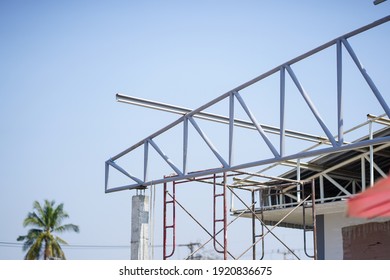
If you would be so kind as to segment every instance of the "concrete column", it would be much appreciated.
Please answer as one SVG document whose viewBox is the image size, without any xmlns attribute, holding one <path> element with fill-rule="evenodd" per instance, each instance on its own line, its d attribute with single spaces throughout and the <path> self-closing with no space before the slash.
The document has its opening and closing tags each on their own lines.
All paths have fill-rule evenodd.
<svg viewBox="0 0 390 280">
<path fill-rule="evenodd" d="M 149 252 L 148 248 L 149 240 L 149 197 L 142 194 L 137 194 L 132 197 L 132 205 L 131 228 L 131 260 L 149 260 Z"/>
</svg>

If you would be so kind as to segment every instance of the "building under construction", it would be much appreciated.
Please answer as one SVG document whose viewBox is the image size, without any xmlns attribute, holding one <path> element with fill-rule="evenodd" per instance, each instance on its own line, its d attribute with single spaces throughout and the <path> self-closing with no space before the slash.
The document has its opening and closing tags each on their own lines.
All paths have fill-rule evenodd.
<svg viewBox="0 0 390 280">
<path fill-rule="evenodd" d="M 204 243 L 198 243 L 198 250 L 210 242 L 223 259 L 240 259 L 244 256 L 256 259 L 263 259 L 266 236 L 271 235 L 283 244 L 288 252 L 299 258 L 273 231 L 277 227 L 295 228 L 303 231 L 304 238 L 302 247 L 308 257 L 316 259 L 390 259 L 390 218 L 359 219 L 346 216 L 348 198 L 369 188 L 380 178 L 386 177 L 390 169 L 390 134 L 389 81 L 375 75 L 384 69 L 366 69 L 353 45 L 370 39 L 370 32 L 382 33 L 384 37 L 388 36 L 390 15 L 335 39 L 276 67 L 195 109 L 184 108 L 179 106 L 118 94 L 117 101 L 164 111 L 179 115 L 178 119 L 106 161 L 106 174 L 105 189 L 106 193 L 128 190 L 144 191 L 152 186 L 163 188 L 162 209 L 162 259 L 174 258 L 177 235 L 177 210 L 184 211 L 205 233 L 207 237 Z M 177 196 L 177 190 L 187 184 L 206 184 L 212 194 L 211 224 L 205 225 L 196 219 Z M 250 221 L 250 227 L 241 230 L 250 233 L 249 245 L 238 252 L 230 252 L 228 229 L 238 218 Z M 150 222 L 146 209 L 132 220 L 138 223 Z M 140 236 L 139 226 L 135 226 L 138 237 L 131 242 L 140 248 L 146 248 L 138 242 L 150 242 Z M 120 174 L 129 183 L 120 185 L 113 178 L 113 173 Z M 305 71 L 318 73 L 316 81 L 305 79 Z M 388 54 L 382 54 L 382 64 L 389 66 Z M 191 247 L 191 254 L 185 258 L 192 259 L 197 250 Z M 148 258 L 134 251 L 135 258 Z M 327 61 L 323 67 L 319 61 Z"/>
</svg>

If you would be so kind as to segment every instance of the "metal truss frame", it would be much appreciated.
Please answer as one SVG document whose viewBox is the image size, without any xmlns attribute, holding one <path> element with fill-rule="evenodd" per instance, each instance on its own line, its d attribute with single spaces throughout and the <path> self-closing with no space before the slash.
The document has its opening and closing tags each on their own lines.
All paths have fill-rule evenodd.
<svg viewBox="0 0 390 280">
<path fill-rule="evenodd" d="M 259 76 L 235 88 L 194 110 L 117 94 L 118 101 L 159 109 L 183 115 L 175 121 L 106 161 L 105 166 L 105 192 L 109 193 L 124 190 L 144 188 L 151 185 L 221 173 L 229 172 L 269 164 L 279 164 L 310 157 L 369 147 L 389 142 L 390 136 L 365 139 L 351 143 L 344 142 L 343 109 L 346 105 L 343 101 L 342 49 L 346 50 L 387 116 L 390 117 L 390 107 L 368 73 L 359 60 L 347 39 L 377 26 L 386 23 L 390 20 L 390 15 L 335 39 L 270 70 Z M 336 46 L 337 92 L 337 136 L 333 135 L 317 109 L 314 103 L 298 78 L 292 67 L 295 64 L 332 46 Z M 280 107 L 279 111 L 280 121 L 279 127 L 260 124 L 240 93 L 244 89 L 245 89 L 276 73 L 280 75 Z M 288 74 L 301 95 L 316 121 L 322 128 L 324 135 L 317 136 L 285 129 L 285 82 Z M 256 130 L 260 134 L 261 144 L 265 143 L 273 156 L 256 161 L 236 165 L 233 161 L 233 145 L 235 126 L 243 127 Z M 189 129 L 190 124 L 207 145 L 214 156 L 221 165 L 211 169 L 199 171 L 188 171 L 188 151 Z M 179 125 L 183 125 L 182 143 L 183 141 L 182 162 L 181 168 L 175 164 L 153 139 Z M 217 147 L 209 138 L 195 119 L 197 118 L 224 123 L 229 126 L 229 146 L 227 158 L 222 156 Z M 136 177 L 119 165 L 116 161 L 140 147 L 143 147 L 143 178 Z M 176 175 L 163 178 L 149 178 L 149 148 L 153 148 L 169 166 Z M 327 146 L 317 149 L 310 149 L 295 153 L 287 153 L 285 149 L 286 137 L 291 137 L 304 141 L 309 141 Z M 123 186 L 109 187 L 109 176 L 110 168 L 114 168 L 129 178 L 132 183 Z M 222 116 L 205 112 L 207 108 L 224 100 L 228 100 L 228 108 L 229 116 Z M 235 106 L 240 106 L 246 114 L 250 121 L 235 119 Z M 279 150 L 275 147 L 268 137 L 268 133 L 279 135 Z"/>
</svg>

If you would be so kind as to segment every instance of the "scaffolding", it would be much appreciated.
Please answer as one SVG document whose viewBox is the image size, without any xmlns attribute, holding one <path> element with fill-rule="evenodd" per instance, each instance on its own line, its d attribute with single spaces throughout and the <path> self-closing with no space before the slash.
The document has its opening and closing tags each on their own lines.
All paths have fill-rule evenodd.
<svg viewBox="0 0 390 280">
<path fill-rule="evenodd" d="M 328 211 L 328 206 L 337 207 L 345 207 L 345 199 L 372 185 L 380 177 L 386 177 L 390 166 L 390 109 L 388 103 L 358 58 L 349 41 L 353 37 L 388 22 L 390 17 L 388 16 L 335 39 L 274 68 L 255 78 L 231 90 L 194 110 L 187 108 L 119 94 L 116 96 L 118 101 L 181 115 L 178 119 L 106 161 L 105 176 L 105 192 L 110 193 L 124 190 L 143 189 L 153 185 L 162 184 L 164 188 L 163 259 L 168 259 L 174 255 L 176 240 L 176 210 L 178 206 L 208 234 L 209 240 L 202 244 L 186 258 L 189 259 L 208 243 L 212 241 L 215 251 L 223 255 L 223 259 L 239 259 L 248 252 L 252 250 L 252 259 L 258 258 L 257 250 L 260 246 L 260 259 L 264 258 L 264 237 L 271 233 L 293 256 L 300 258 L 272 230 L 279 226 L 302 229 L 304 237 L 304 250 L 307 257 L 318 259 L 317 249 L 316 215 Z M 317 107 L 299 79 L 292 66 L 331 47 L 336 47 L 336 91 L 337 133 L 332 135 L 332 130 L 320 114 Z M 343 101 L 343 52 L 348 54 L 382 111 L 376 115 L 365 112 L 356 112 L 367 120 L 347 130 L 344 126 L 344 108 L 349 105 Z M 244 90 L 275 74 L 279 74 L 279 126 L 273 126 L 260 123 L 244 99 Z M 176 192 L 177 185 L 193 182 L 209 184 L 213 187 L 213 230 L 209 231 L 179 202 Z M 308 118 L 312 118 L 321 128 L 321 134 L 306 133 L 286 128 L 286 77 L 290 78 L 311 114 Z M 266 147 L 268 154 L 261 159 L 237 164 L 234 160 L 236 129 L 256 131 L 259 135 L 259 145 Z M 227 228 L 239 217 L 251 218 L 252 236 L 251 245 L 240 254 L 234 254 L 228 250 Z M 188 160 L 190 128 L 201 138 L 218 164 L 212 168 L 204 170 L 190 170 Z M 182 126 L 181 142 L 183 147 L 181 153 L 182 165 L 178 165 L 164 152 L 156 139 L 178 126 Z M 223 155 L 198 122 L 198 119 L 208 122 L 215 122 L 227 125 L 228 134 L 227 156 Z M 143 165 L 143 176 L 136 176 L 117 162 L 138 149 L 144 149 L 140 160 Z M 174 174 L 150 178 L 149 161 L 152 148 Z M 115 169 L 129 179 L 130 184 L 110 187 L 110 169 Z M 228 116 L 204 111 L 223 102 L 227 103 Z M 293 139 L 307 148 L 297 152 L 286 149 L 287 139 Z M 352 141 L 346 141 L 348 135 L 365 129 L 366 134 Z M 313 253 L 308 252 L 307 234 L 313 234 Z M 234 116 L 238 107 L 244 112 L 246 119 L 239 119 Z M 285 172 L 276 176 L 271 174 L 279 167 L 290 168 Z M 242 192 L 251 194 L 249 202 L 241 197 Z M 244 207 L 240 210 L 235 208 L 234 201 L 239 201 Z M 229 222 L 228 212 L 235 218 Z M 277 135 L 277 140 L 271 139 L 269 135 Z M 250 170 L 257 167 L 262 169 L 254 172 Z M 168 253 L 168 243 L 173 245 Z M 231 195 L 230 206 L 227 194 Z M 308 148 L 307 143 L 313 143 Z"/>
<path fill-rule="evenodd" d="M 167 224 L 167 215 L 166 206 L 164 206 L 164 223 L 163 230 L 164 234 L 163 251 L 164 251 L 163 258 L 165 260 L 173 256 L 176 244 L 176 237 L 175 230 L 176 226 L 175 213 L 176 204 L 194 221 L 207 233 L 210 238 L 204 243 L 199 245 L 198 249 L 192 252 L 186 259 L 189 259 L 211 241 L 216 252 L 222 254 L 225 260 L 230 258 L 236 260 L 240 259 L 243 255 L 252 249 L 252 258 L 256 260 L 256 245 L 261 242 L 261 260 L 264 256 L 264 239 L 266 235 L 271 234 L 292 254 L 298 259 L 300 258 L 287 245 L 271 231 L 282 223 L 290 214 L 300 207 L 307 208 L 311 208 L 312 217 L 315 217 L 315 200 L 313 200 L 315 188 L 313 179 L 311 192 L 294 207 L 290 209 L 286 215 L 271 227 L 264 222 L 263 215 L 263 204 L 260 202 L 260 208 L 255 208 L 256 203 L 255 198 L 257 192 L 259 196 L 259 201 L 263 200 L 262 195 L 263 187 L 249 188 L 239 188 L 235 185 L 227 185 L 227 176 L 243 175 L 240 172 L 227 175 L 226 173 L 220 175 L 216 174 L 212 176 L 199 178 L 188 180 L 172 181 L 172 191 L 169 192 L 167 186 L 170 183 L 164 183 L 164 205 L 172 204 L 171 221 L 173 223 Z M 213 232 L 208 231 L 176 198 L 175 191 L 176 185 L 190 182 L 197 182 L 209 184 L 213 185 Z M 234 256 L 228 249 L 227 228 L 238 218 L 249 214 L 251 216 L 252 224 L 252 243 L 250 247 L 246 248 L 241 254 Z M 227 214 L 227 195 L 228 191 L 246 206 L 245 210 L 235 211 L 234 215 L 237 217 L 228 223 Z M 252 200 L 250 205 L 247 205 L 245 201 L 237 194 L 237 190 L 245 190 L 251 193 Z M 315 218 L 310 225 L 306 225 L 305 210 L 303 213 L 304 235 L 310 229 L 315 237 Z M 261 230 L 261 234 L 256 234 L 256 222 L 260 224 Z M 305 252 L 308 257 L 316 259 L 316 251 L 314 248 L 314 255 L 309 256 L 307 252 L 305 240 Z M 220 198 L 223 202 L 219 210 L 215 201 Z M 171 234 L 171 243 L 167 243 L 169 231 Z M 167 246 L 172 246 L 172 251 L 167 253 Z M 218 240 L 218 234 L 222 234 L 222 240 Z M 218 229 L 217 224 L 222 222 L 222 226 Z M 221 182 L 216 181 L 218 178 L 222 178 Z M 221 188 L 219 193 L 217 190 L 218 186 Z M 218 217 L 218 211 L 222 213 Z"/>
</svg>

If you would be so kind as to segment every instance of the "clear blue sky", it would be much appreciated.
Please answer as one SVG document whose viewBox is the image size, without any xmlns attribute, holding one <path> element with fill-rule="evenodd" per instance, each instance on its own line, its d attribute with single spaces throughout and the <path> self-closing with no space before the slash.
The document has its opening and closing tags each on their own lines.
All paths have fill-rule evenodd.
<svg viewBox="0 0 390 280">
<path fill-rule="evenodd" d="M 27 232 L 22 223 L 34 200 L 53 199 L 64 204 L 70 216 L 69 222 L 80 225 L 81 233 L 62 235 L 70 244 L 99 245 L 129 245 L 130 239 L 131 197 L 135 192 L 104 193 L 104 161 L 177 118 L 169 114 L 115 103 L 115 96 L 117 92 L 192 108 L 197 107 L 217 96 L 290 59 L 338 36 L 388 15 L 390 10 L 390 1 L 374 7 L 372 0 L 316 1 L 228 1 L 23 1 L 4 1 L 0 1 L 0 128 L 1 134 L 0 161 L 0 242 L 16 242 L 16 237 Z M 86 250 L 68 249 L 66 253 L 69 259 L 129 259 L 129 249 L 104 250 L 92 249 Z M 0 259 L 21 259 L 25 255 L 20 248 L 0 246 Z M 196 241 L 195 237 L 181 238 L 180 243 Z M 162 206 L 157 204 L 156 212 L 161 212 Z"/>
</svg>

